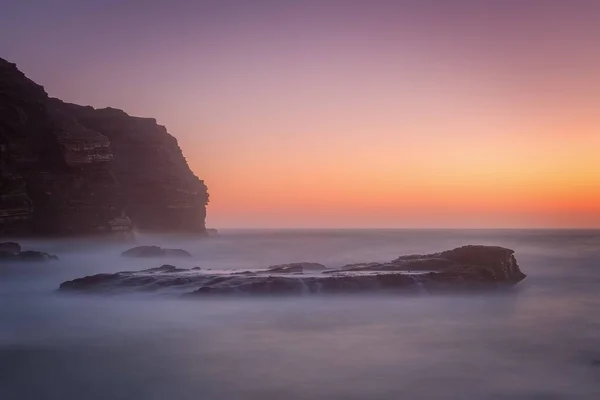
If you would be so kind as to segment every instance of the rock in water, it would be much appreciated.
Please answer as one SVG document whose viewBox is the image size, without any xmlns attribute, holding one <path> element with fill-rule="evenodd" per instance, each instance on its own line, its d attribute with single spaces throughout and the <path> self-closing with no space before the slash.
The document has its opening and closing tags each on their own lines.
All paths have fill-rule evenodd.
<svg viewBox="0 0 600 400">
<path fill-rule="evenodd" d="M 296 263 L 292 263 L 270 266 L 266 272 L 273 273 L 301 273 L 311 271 L 322 271 L 326 269 L 324 265 L 316 263 L 304 262 L 300 262 Z"/>
<path fill-rule="evenodd" d="M 13 253 L 17 253 L 21 252 L 21 247 L 18 243 L 14 242 L 0 242 L 0 252 Z"/>
<path fill-rule="evenodd" d="M 58 257 L 44 252 L 28 250 L 22 251 L 21 247 L 18 243 L 12 242 L 4 242 L 0 244 L 0 262 L 5 261 L 5 262 L 18 261 L 41 261 L 58 260 Z"/>
<path fill-rule="evenodd" d="M 328 273 L 343 272 L 378 271 L 417 272 L 436 272 L 430 278 L 439 282 L 460 281 L 473 283 L 478 282 L 494 282 L 517 283 L 526 277 L 520 270 L 514 255 L 514 250 L 493 246 L 478 246 L 470 245 L 443 252 L 425 255 L 414 255 L 402 256 L 388 263 L 375 263 L 348 265 L 339 270 L 325 271 Z"/>
<path fill-rule="evenodd" d="M 163 266 L 148 269 L 139 272 L 154 273 L 165 273 L 180 272 L 187 271 L 187 269 L 182 269 L 178 268 L 175 266 L 167 264 L 161 265 Z"/>
<path fill-rule="evenodd" d="M 216 273 L 209 270 L 181 269 L 169 265 L 142 271 L 89 276 L 62 283 L 59 290 L 105 292 L 150 291 L 176 287 L 181 293 L 198 295 L 215 294 L 290 294 L 370 292 L 381 291 L 398 291 L 429 292 L 439 290 L 464 290 L 496 288 L 514 285 L 525 278 L 518 265 L 512 250 L 494 246 L 467 246 L 435 254 L 403 256 L 388 263 L 375 263 L 355 265 L 345 269 L 327 270 L 319 263 L 296 263 L 274 266 L 268 269 L 242 272 L 237 271 Z M 308 275 L 302 274 L 312 269 L 312 273 Z"/>
<path fill-rule="evenodd" d="M 125 257 L 163 257 L 167 256 L 176 257 L 192 257 L 190 253 L 184 250 L 180 249 L 170 249 L 162 248 L 158 246 L 139 246 L 128 250 L 120 254 Z"/>
<path fill-rule="evenodd" d="M 23 261 L 43 261 L 58 260 L 58 256 L 48 254 L 48 253 L 36 251 L 24 251 L 22 252 L 17 254 L 18 258 Z"/>
<path fill-rule="evenodd" d="M 205 232 L 205 220 L 208 195 L 206 185 L 195 176 L 189 168 L 175 138 L 153 119 L 133 117 L 120 110 L 111 108 L 97 109 L 67 103 L 49 98 L 43 87 L 28 79 L 14 64 L 0 58 L 0 234 L 39 235 L 72 235 L 129 232 L 134 227 L 144 230 Z"/>
</svg>

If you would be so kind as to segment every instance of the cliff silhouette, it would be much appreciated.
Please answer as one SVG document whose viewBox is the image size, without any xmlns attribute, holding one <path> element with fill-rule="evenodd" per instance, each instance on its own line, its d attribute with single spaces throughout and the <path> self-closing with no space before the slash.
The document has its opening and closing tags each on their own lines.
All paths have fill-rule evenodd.
<svg viewBox="0 0 600 400">
<path fill-rule="evenodd" d="M 175 138 L 152 118 L 133 117 L 121 110 L 110 108 L 97 109 L 68 103 L 49 97 L 44 88 L 28 78 L 12 63 L 0 58 L 0 234 L 39 235 L 71 235 L 125 232 L 135 229 L 154 231 L 205 232 L 206 205 L 209 199 L 206 185 L 191 171 Z"/>
</svg>

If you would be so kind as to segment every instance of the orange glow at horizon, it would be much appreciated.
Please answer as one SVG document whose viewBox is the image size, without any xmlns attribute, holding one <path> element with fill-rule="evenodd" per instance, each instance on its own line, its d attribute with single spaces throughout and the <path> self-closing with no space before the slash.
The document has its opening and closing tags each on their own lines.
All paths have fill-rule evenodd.
<svg viewBox="0 0 600 400">
<path fill-rule="evenodd" d="M 224 227 L 237 227 L 235 221 L 246 220 L 245 226 L 272 227 L 398 227 L 504 227 L 509 228 L 538 227 L 574 227 L 591 228 L 600 226 L 600 158 L 596 155 L 600 145 L 600 137 L 592 130 L 566 134 L 548 130 L 543 134 L 522 136 L 505 132 L 496 139 L 466 136 L 461 141 L 454 134 L 451 141 L 432 142 L 428 139 L 403 144 L 401 139 L 382 144 L 370 139 L 329 143 L 317 140 L 310 145 L 287 143 L 296 152 L 268 152 L 267 160 L 259 161 L 266 154 L 249 147 L 242 149 L 237 162 L 224 166 L 225 172 L 212 184 L 208 182 L 212 194 L 208 222 L 224 216 Z M 195 162 L 190 158 L 190 164 L 197 170 Z"/>
</svg>

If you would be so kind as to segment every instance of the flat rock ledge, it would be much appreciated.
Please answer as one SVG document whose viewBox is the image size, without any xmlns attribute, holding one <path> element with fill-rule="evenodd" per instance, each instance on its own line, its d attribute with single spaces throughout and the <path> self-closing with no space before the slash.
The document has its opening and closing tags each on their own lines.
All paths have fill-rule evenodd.
<svg viewBox="0 0 600 400">
<path fill-rule="evenodd" d="M 273 266 L 263 270 L 237 271 L 215 271 L 196 268 L 186 269 L 168 265 L 145 270 L 92 275 L 64 282 L 60 286 L 60 291 L 106 293 L 172 291 L 180 294 L 193 295 L 248 295 L 345 293 L 397 291 L 418 292 L 430 292 L 454 290 L 469 290 L 490 289 L 511 286 L 527 277 L 520 269 L 514 256 L 514 251 L 502 247 L 470 245 L 434 254 L 403 256 L 386 263 L 354 264 L 335 269 L 328 269 L 320 264 L 304 262 Z"/>
</svg>

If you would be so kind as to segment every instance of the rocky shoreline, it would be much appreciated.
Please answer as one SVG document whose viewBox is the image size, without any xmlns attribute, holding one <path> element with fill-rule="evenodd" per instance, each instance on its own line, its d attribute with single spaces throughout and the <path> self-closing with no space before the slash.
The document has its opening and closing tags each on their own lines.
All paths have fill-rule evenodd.
<svg viewBox="0 0 600 400">
<path fill-rule="evenodd" d="M 316 263 L 296 263 L 273 266 L 262 270 L 236 271 L 214 271 L 197 268 L 187 269 L 169 265 L 144 270 L 92 275 L 64 282 L 60 286 L 59 290 L 67 292 L 96 293 L 120 293 L 172 291 L 180 294 L 200 296 L 213 295 L 274 295 L 284 294 L 293 295 L 372 292 L 398 292 L 495 289 L 515 285 L 526 277 L 517 263 L 513 250 L 500 247 L 470 245 L 439 253 L 403 256 L 386 263 L 354 264 L 332 269 Z"/>
</svg>

